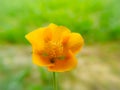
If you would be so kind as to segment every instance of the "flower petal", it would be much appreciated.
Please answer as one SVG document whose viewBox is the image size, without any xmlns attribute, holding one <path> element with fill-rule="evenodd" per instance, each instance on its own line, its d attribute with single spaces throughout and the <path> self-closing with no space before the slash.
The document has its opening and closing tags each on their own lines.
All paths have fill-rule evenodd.
<svg viewBox="0 0 120 90">
<path fill-rule="evenodd" d="M 51 28 L 53 30 L 57 27 L 58 27 L 56 24 L 52 23 L 48 25 L 48 28 Z"/>
<path fill-rule="evenodd" d="M 68 71 L 75 67 L 77 63 L 77 61 L 73 55 L 72 52 L 69 51 L 69 52 L 66 57 L 66 59 L 62 60 L 56 60 L 53 66 L 48 66 L 48 70 L 54 72 L 61 72 Z"/>
<path fill-rule="evenodd" d="M 54 24 L 51 24 L 48 26 L 51 30 L 52 28 L 53 36 L 53 40 L 56 41 L 60 41 L 62 37 L 62 34 L 67 33 L 65 34 L 70 33 L 70 30 L 67 28 L 63 26 L 58 26 Z"/>
<path fill-rule="evenodd" d="M 45 56 L 40 56 L 39 54 L 33 53 L 32 57 L 33 59 L 33 63 L 39 66 L 50 66 L 54 64 L 51 64 L 50 60 Z"/>
<path fill-rule="evenodd" d="M 84 43 L 84 41 L 81 35 L 77 33 L 71 33 L 71 34 L 68 41 L 67 46 L 73 53 L 77 53 L 82 47 Z"/>
<path fill-rule="evenodd" d="M 43 33 L 44 37 L 43 35 L 43 38 L 45 42 L 46 43 L 52 40 L 53 33 L 52 29 L 48 28 L 46 28 Z"/>
<path fill-rule="evenodd" d="M 45 29 L 46 28 L 40 28 L 38 29 L 33 31 L 29 33 L 25 36 L 27 40 L 31 43 L 33 47 L 40 49 L 43 48 L 44 44 L 43 36 L 44 38 L 43 33 Z"/>
</svg>

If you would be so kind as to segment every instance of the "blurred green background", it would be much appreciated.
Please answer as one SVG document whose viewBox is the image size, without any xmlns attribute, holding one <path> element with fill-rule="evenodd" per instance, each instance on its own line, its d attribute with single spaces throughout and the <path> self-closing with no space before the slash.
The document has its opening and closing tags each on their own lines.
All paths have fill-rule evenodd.
<svg viewBox="0 0 120 90">
<path fill-rule="evenodd" d="M 50 23 L 54 23 L 58 25 L 62 25 L 68 27 L 72 31 L 80 33 L 84 37 L 85 41 L 85 45 L 82 50 L 77 56 L 79 63 L 77 67 L 73 70 L 69 72 L 60 73 L 58 74 L 59 90 L 120 90 L 120 45 L 120 9 L 119 11 L 120 5 L 120 0 L 0 0 L 0 90 L 52 90 L 51 75 L 45 68 L 38 67 L 32 64 L 31 55 L 31 51 L 32 53 L 31 47 L 27 41 L 24 37 L 27 33 L 39 27 L 45 26 Z"/>
</svg>

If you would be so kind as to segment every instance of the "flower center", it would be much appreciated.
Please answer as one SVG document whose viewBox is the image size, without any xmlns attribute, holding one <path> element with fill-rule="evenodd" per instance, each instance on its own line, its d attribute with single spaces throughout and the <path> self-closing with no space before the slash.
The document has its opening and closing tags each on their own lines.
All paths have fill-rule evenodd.
<svg viewBox="0 0 120 90">
<path fill-rule="evenodd" d="M 48 55 L 50 59 L 54 59 L 59 57 L 63 55 L 63 47 L 61 43 L 59 42 L 49 41 L 51 42 L 46 43 L 45 48 L 45 50 Z"/>
</svg>

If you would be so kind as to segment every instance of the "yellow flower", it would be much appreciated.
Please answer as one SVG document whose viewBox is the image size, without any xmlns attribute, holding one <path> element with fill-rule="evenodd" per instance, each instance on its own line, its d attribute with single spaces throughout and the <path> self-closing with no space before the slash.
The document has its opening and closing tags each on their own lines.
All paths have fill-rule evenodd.
<svg viewBox="0 0 120 90">
<path fill-rule="evenodd" d="M 65 27 L 61 26 L 58 26 L 54 24 L 51 24 L 47 27 L 40 28 L 29 33 L 25 36 L 28 41 L 32 44 L 33 52 L 32 56 L 33 58 L 33 63 L 38 65 L 39 66 L 45 66 L 47 67 L 49 71 L 57 72 L 61 72 L 68 71 L 75 67 L 77 63 L 77 61 L 75 57 L 75 54 L 82 48 L 84 41 L 81 35 L 77 33 L 71 33 L 69 29 Z"/>
</svg>

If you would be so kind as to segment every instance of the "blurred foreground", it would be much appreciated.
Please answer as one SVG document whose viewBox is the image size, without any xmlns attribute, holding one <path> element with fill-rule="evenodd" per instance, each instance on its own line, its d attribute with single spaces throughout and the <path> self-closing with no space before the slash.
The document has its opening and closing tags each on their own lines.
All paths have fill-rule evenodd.
<svg viewBox="0 0 120 90">
<path fill-rule="evenodd" d="M 120 63 L 119 59 L 120 55 L 120 48 L 118 43 L 110 43 L 102 45 L 85 46 L 80 54 L 77 55 L 78 60 L 79 62 L 78 66 L 74 70 L 70 72 L 58 73 L 59 85 L 61 87 L 60 90 L 120 90 Z M 45 68 L 37 67 L 38 66 L 32 64 L 31 55 L 31 47 L 27 46 L 19 45 L 20 46 L 14 45 L 7 45 L 5 46 L 0 46 L 0 72 L 2 72 L 0 75 L 0 90 L 52 90 L 51 73 L 48 72 Z"/>
</svg>

